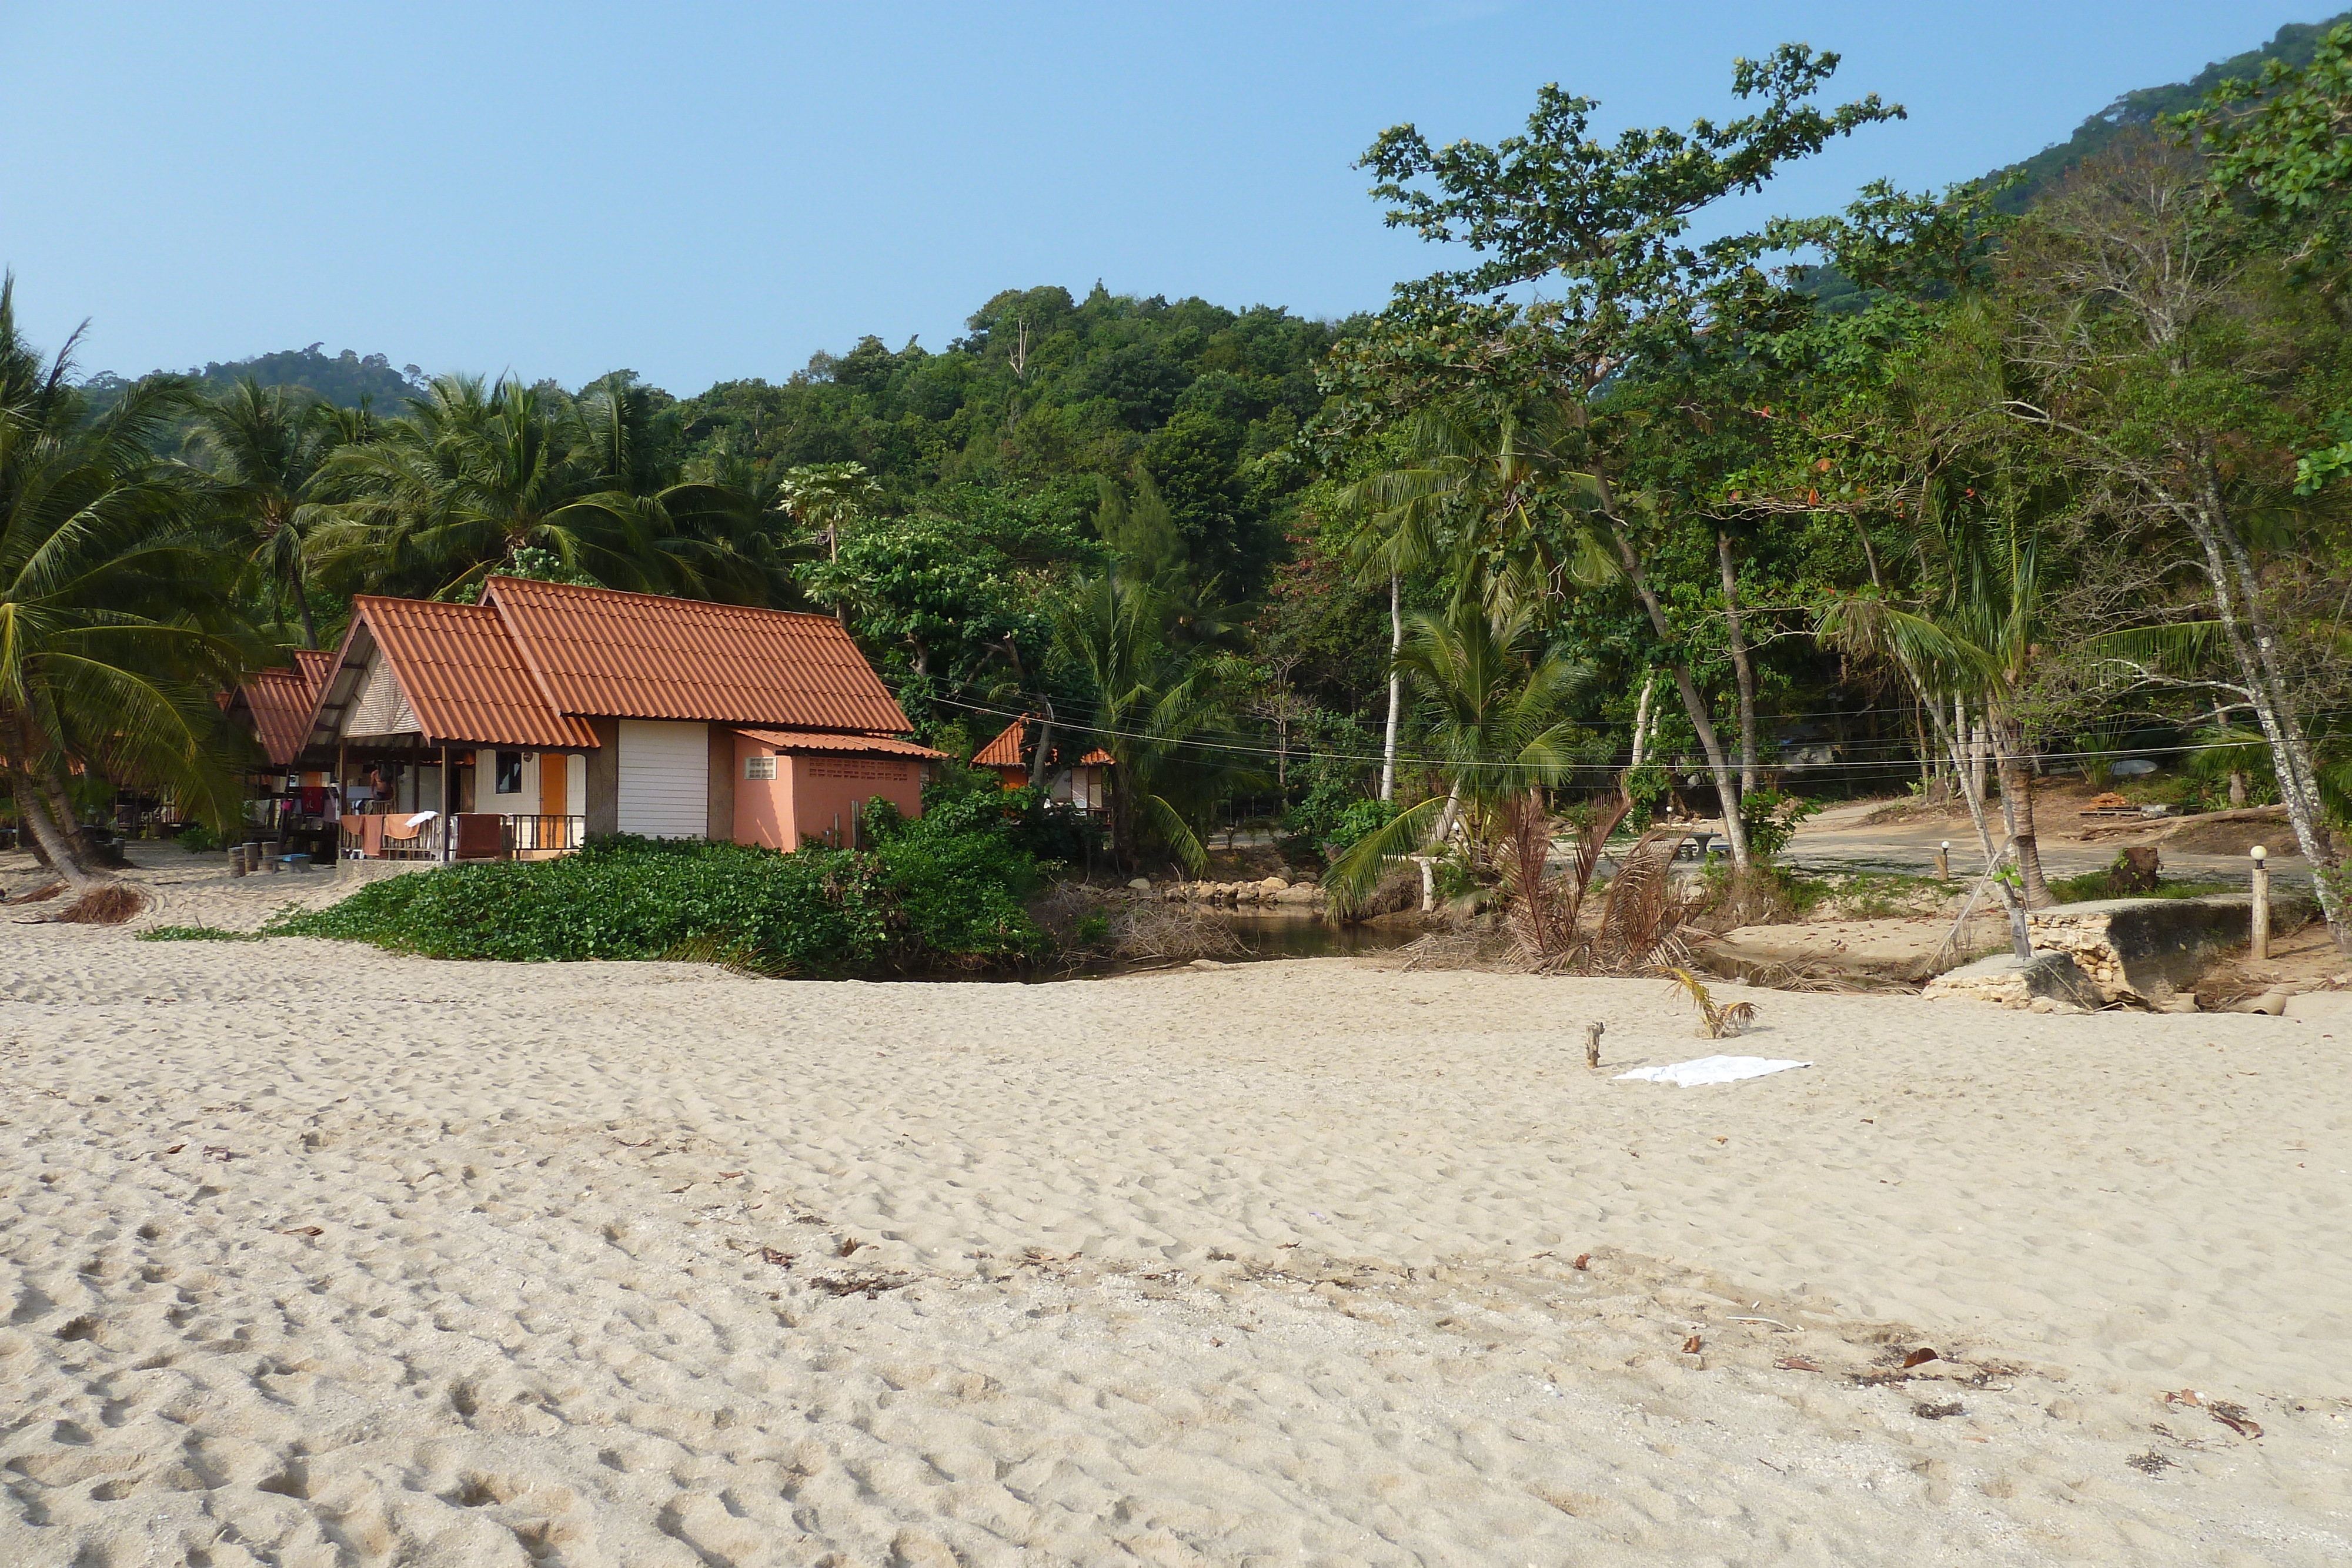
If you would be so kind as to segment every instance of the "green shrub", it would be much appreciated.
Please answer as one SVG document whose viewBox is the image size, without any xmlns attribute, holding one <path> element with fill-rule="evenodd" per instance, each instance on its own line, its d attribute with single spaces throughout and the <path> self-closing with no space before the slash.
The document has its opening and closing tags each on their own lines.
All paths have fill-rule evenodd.
<svg viewBox="0 0 2352 1568">
<path fill-rule="evenodd" d="M 714 960 L 779 977 L 841 977 L 1015 962 L 1043 953 L 1049 941 L 1021 907 L 1044 869 L 1003 830 L 967 822 L 894 821 L 875 813 L 875 847 L 856 852 L 810 845 L 790 854 L 726 843 L 600 836 L 576 855 L 543 862 L 459 865 L 375 883 L 321 912 L 288 914 L 265 927 L 267 934 L 344 938 L 434 957 L 522 961 L 684 958 Z"/>
<path fill-rule="evenodd" d="M 200 941 L 246 942 L 262 939 L 260 934 L 236 931 L 206 926 L 163 925 L 139 933 L 136 939 L 148 942 Z"/>
<path fill-rule="evenodd" d="M 1753 862 L 1759 863 L 1775 861 L 1793 837 L 1800 823 L 1822 810 L 1822 804 L 1770 789 L 1759 789 L 1747 792 L 1740 800 L 1740 812 Z"/>
<path fill-rule="evenodd" d="M 177 835 L 176 841 L 181 848 L 191 852 L 215 852 L 226 848 L 226 841 L 207 825 L 200 821 L 192 821 L 185 825 Z"/>
</svg>

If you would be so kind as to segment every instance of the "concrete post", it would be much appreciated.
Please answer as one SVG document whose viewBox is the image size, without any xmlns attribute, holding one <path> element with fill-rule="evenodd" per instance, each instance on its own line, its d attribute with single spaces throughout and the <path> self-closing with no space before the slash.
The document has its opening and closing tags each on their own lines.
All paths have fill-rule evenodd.
<svg viewBox="0 0 2352 1568">
<path fill-rule="evenodd" d="M 2256 843 L 2249 852 L 2252 862 L 2250 953 L 2251 959 L 2258 962 L 2266 960 L 2270 931 L 2269 885 L 2270 875 L 2266 862 L 2267 852 L 2264 846 Z"/>
</svg>

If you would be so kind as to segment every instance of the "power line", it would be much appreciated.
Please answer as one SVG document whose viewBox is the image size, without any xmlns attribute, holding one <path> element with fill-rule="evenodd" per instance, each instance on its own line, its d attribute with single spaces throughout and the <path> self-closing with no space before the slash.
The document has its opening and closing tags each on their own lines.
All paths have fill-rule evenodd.
<svg viewBox="0 0 2352 1568">
<path fill-rule="evenodd" d="M 1307 745 L 1286 747 L 1246 745 L 1192 737 L 1166 737 L 1057 717 L 1052 722 L 1055 729 L 1097 738 L 1134 739 L 1156 745 L 1263 758 L 1325 758 L 1372 766 L 1385 762 L 1385 753 L 1340 751 Z M 2161 747 L 2035 753 L 2041 762 L 2159 755 L 2184 755 L 2211 750 L 2231 750 L 2264 742 L 2230 741 Z M 1916 751 L 1910 759 L 1809 762 L 1795 768 L 1767 763 L 1780 772 L 1887 772 L 1910 767 L 1916 758 Z M 927 700 L 965 711 L 1010 720 L 1019 718 L 1043 723 L 1034 712 L 990 706 L 932 695 Z M 1400 755 L 1395 758 L 1398 767 L 1459 768 L 1459 759 Z M 1498 769 L 1536 771 L 1540 765 L 1499 761 L 1479 765 Z M 1570 764 L 1570 772 L 1615 770 L 1613 762 Z M 1710 774 L 1710 765 L 1672 768 L 1671 772 Z M 953 685 L 965 688 L 970 683 L 950 682 Z M 2311 717 L 2337 716 L 2333 712 Z"/>
</svg>

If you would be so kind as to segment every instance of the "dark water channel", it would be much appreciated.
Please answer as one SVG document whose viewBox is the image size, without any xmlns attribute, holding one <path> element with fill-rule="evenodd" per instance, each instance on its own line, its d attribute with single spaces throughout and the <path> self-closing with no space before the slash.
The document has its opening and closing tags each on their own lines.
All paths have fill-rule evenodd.
<svg viewBox="0 0 2352 1568">
<path fill-rule="evenodd" d="M 1262 959 L 1341 956 L 1388 950 L 1409 944 L 1423 935 L 1420 930 L 1384 925 L 1343 925 L 1317 915 L 1237 912 L 1221 917 L 1247 950 L 1247 959 Z"/>
</svg>

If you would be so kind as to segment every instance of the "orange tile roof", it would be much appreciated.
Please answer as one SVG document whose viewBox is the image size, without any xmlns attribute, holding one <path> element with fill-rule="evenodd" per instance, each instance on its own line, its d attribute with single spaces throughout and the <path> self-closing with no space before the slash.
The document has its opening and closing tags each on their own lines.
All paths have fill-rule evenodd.
<svg viewBox="0 0 2352 1568">
<path fill-rule="evenodd" d="M 504 620 L 547 701 L 567 715 L 777 726 L 795 729 L 905 734 L 913 727 L 843 626 L 827 617 L 493 576 L 482 601 Z"/>
<path fill-rule="evenodd" d="M 1027 767 L 1024 755 L 1027 746 L 1026 728 L 1034 720 L 1024 714 L 973 755 L 971 766 L 1005 768 Z M 1114 764 L 1115 760 L 1107 751 L 1097 748 L 1086 753 L 1077 766 L 1102 766 Z M 1061 747 L 1055 747 L 1055 761 L 1061 759 Z"/>
<path fill-rule="evenodd" d="M 463 742 L 538 748 L 595 748 L 599 742 L 584 719 L 556 712 L 546 700 L 496 610 L 481 606 L 359 595 L 353 601 L 354 626 L 362 622 L 392 664 L 425 737 L 436 743 Z"/>
<path fill-rule="evenodd" d="M 279 768 L 291 764 L 307 745 L 317 692 L 309 679 L 293 668 L 260 670 L 248 676 L 230 700 L 243 702 L 249 712 L 256 737 L 269 762 Z"/>
<path fill-rule="evenodd" d="M 335 654 L 329 650 L 297 650 L 294 655 L 296 671 L 307 683 L 313 698 L 323 689 L 334 665 Z"/>
<path fill-rule="evenodd" d="M 804 750 L 838 754 L 911 757 L 935 760 L 943 758 L 947 754 L 908 740 L 887 737 L 842 735 L 837 733 L 771 729 L 762 727 L 739 727 L 736 733 L 785 751 Z"/>
<path fill-rule="evenodd" d="M 972 766 L 1004 768 L 1025 767 L 1023 753 L 1029 717 L 1025 715 L 1015 720 L 972 757 Z"/>
</svg>

